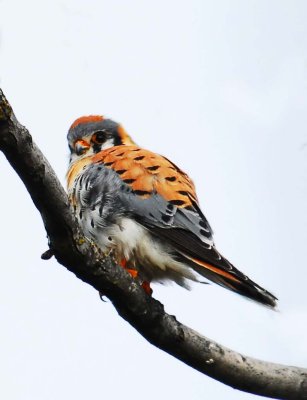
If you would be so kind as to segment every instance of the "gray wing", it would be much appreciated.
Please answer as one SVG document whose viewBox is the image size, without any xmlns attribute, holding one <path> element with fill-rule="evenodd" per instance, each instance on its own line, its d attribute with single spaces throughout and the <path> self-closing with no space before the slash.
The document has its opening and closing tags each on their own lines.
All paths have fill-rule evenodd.
<svg viewBox="0 0 307 400">
<path fill-rule="evenodd" d="M 95 164 L 88 167 L 85 172 L 76 179 L 72 195 L 77 198 L 77 202 L 80 206 L 79 213 L 87 213 L 87 221 L 94 228 L 95 223 L 102 228 L 107 227 L 123 216 L 132 218 L 149 230 L 152 234 L 170 245 L 179 256 L 184 258 L 191 268 L 211 280 L 227 288 L 267 305 L 274 306 L 277 299 L 273 295 L 252 281 L 232 265 L 228 260 L 221 256 L 214 246 L 212 229 L 200 209 L 197 203 L 193 202 L 189 208 L 180 208 L 168 201 L 158 194 L 153 192 L 147 198 L 133 191 L 129 184 L 122 181 L 119 174 L 111 169 L 105 167 L 101 164 Z M 91 215 L 97 216 L 94 225 Z"/>
<path fill-rule="evenodd" d="M 73 190 L 72 197 L 75 197 L 80 207 L 81 219 L 86 210 L 97 210 L 101 220 L 99 225 L 103 226 L 115 221 L 118 216 L 127 215 L 134 218 L 141 224 L 150 229 L 155 227 L 164 229 L 169 232 L 174 229 L 181 229 L 193 234 L 202 242 L 213 246 L 212 230 L 207 220 L 204 216 L 196 203 L 192 207 L 186 208 L 181 208 L 164 199 L 160 194 L 153 193 L 147 198 L 134 192 L 129 185 L 121 180 L 120 175 L 111 169 L 107 168 L 100 164 L 95 164 L 89 166 L 76 180 Z"/>
</svg>

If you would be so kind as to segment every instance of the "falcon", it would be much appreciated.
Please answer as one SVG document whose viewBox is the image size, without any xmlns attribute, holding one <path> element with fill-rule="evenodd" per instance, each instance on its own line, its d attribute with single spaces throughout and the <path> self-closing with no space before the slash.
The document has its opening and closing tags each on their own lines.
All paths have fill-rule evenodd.
<svg viewBox="0 0 307 400">
<path fill-rule="evenodd" d="M 102 116 L 92 115 L 79 118 L 71 126 L 67 135 L 70 152 L 70 161 L 67 177 L 68 194 L 72 209 L 81 226 L 86 237 L 92 241 L 105 253 L 112 250 L 119 263 L 143 286 L 147 293 L 151 293 L 150 282 L 170 280 L 188 289 L 188 281 L 202 282 L 204 277 L 225 288 L 270 307 L 275 307 L 277 298 L 242 273 L 217 251 L 213 239 L 213 233 L 210 225 L 200 208 L 193 182 L 186 173 L 165 157 L 139 147 L 131 138 L 121 125 Z"/>
</svg>

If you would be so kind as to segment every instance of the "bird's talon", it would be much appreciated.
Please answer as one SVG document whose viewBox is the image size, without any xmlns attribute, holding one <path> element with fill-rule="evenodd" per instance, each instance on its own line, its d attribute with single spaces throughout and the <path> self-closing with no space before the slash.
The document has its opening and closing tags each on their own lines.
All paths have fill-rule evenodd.
<svg viewBox="0 0 307 400">
<path fill-rule="evenodd" d="M 148 281 L 144 281 L 141 285 L 141 286 L 147 294 L 147 295 L 151 296 L 153 292 L 153 291 L 150 286 L 150 283 Z"/>
<path fill-rule="evenodd" d="M 122 259 L 120 262 L 120 264 L 133 278 L 137 278 L 138 276 L 138 271 L 135 269 L 131 269 L 127 267 L 127 261 L 126 259 Z"/>
<path fill-rule="evenodd" d="M 124 268 L 126 269 L 127 267 L 127 263 L 126 259 L 122 259 L 120 262 L 120 265 Z"/>
<path fill-rule="evenodd" d="M 134 279 L 138 277 L 138 271 L 134 269 L 126 269 L 126 270 Z"/>
</svg>

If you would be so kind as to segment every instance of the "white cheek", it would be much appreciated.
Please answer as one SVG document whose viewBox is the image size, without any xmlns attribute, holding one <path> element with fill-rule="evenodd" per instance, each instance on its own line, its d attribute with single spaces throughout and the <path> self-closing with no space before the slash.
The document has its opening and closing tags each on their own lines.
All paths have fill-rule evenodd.
<svg viewBox="0 0 307 400">
<path fill-rule="evenodd" d="M 76 153 L 71 153 L 70 158 L 70 164 L 72 164 L 80 157 L 75 154 Z"/>
<path fill-rule="evenodd" d="M 106 142 L 105 141 L 101 147 L 101 150 L 104 150 L 110 148 L 114 146 L 114 143 L 113 138 L 108 139 Z"/>
<path fill-rule="evenodd" d="M 85 153 L 81 155 L 77 155 L 76 153 L 71 153 L 70 158 L 70 164 L 73 164 L 76 160 L 80 160 L 86 157 L 90 156 L 94 154 L 93 151 L 94 150 L 90 147 Z"/>
<path fill-rule="evenodd" d="M 94 153 L 92 147 L 90 147 L 85 153 L 79 156 L 75 153 L 71 153 L 70 158 L 70 162 L 71 164 L 75 162 L 77 160 L 81 160 L 82 158 L 90 156 L 95 154 Z M 101 151 L 112 147 L 114 146 L 114 142 L 113 138 L 111 138 L 109 139 L 101 145 Z"/>
</svg>

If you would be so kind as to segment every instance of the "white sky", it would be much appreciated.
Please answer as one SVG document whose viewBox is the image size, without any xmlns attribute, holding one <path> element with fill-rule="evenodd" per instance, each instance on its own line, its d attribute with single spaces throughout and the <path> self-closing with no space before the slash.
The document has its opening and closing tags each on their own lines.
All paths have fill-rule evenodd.
<svg viewBox="0 0 307 400">
<path fill-rule="evenodd" d="M 190 292 L 174 286 L 154 286 L 154 296 L 165 304 L 166 310 L 188 325 L 222 344 L 248 355 L 276 362 L 307 367 L 306 327 L 307 201 L 307 5 L 305 1 L 260 0 L 224 1 L 79 1 L 0 0 L 0 83 L 21 122 L 27 126 L 63 182 L 68 160 L 66 134 L 71 121 L 82 115 L 97 113 L 106 115 L 122 123 L 140 145 L 165 155 L 187 171 L 195 181 L 202 207 L 215 231 L 216 246 L 240 269 L 280 298 L 280 312 L 275 313 L 216 286 L 197 286 Z M 251 395 L 237 392 L 201 374 L 148 344 L 137 332 L 118 316 L 110 303 L 102 303 L 94 290 L 77 279 L 54 261 L 42 262 L 39 255 L 48 248 L 41 220 L 22 184 L 1 154 L 0 163 L 2 188 L 0 199 L 2 214 L 0 237 L 2 276 L 0 283 L 0 397 L 9 400 L 118 398 L 155 400 L 159 398 L 236 400 L 256 398 Z"/>
</svg>

